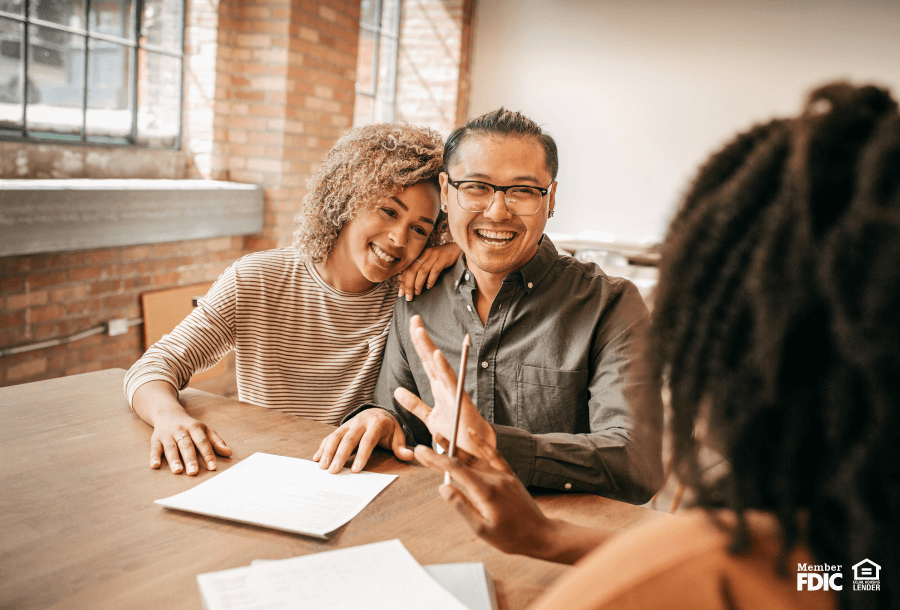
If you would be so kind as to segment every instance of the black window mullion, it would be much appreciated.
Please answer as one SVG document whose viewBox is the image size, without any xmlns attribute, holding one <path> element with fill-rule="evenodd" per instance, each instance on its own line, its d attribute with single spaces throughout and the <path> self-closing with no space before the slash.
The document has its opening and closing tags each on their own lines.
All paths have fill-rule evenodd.
<svg viewBox="0 0 900 610">
<path fill-rule="evenodd" d="M 28 88 L 29 76 L 29 56 L 30 44 L 29 39 L 30 31 L 28 19 L 30 6 L 30 2 L 26 1 L 24 5 L 24 19 L 20 52 L 20 65 L 19 70 L 22 88 L 22 125 L 21 130 L 23 138 L 27 137 Z"/>
<path fill-rule="evenodd" d="M 88 71 L 89 57 L 89 32 L 90 26 L 89 21 L 89 16 L 90 0 L 84 0 L 83 11 L 83 22 L 85 31 L 84 38 L 83 73 L 82 110 L 81 139 L 82 143 L 87 141 L 86 124 L 86 120 L 88 101 L 88 87 L 89 75 Z"/>
<path fill-rule="evenodd" d="M 134 24 L 135 28 L 134 33 L 135 38 L 132 58 L 131 87 L 131 96 L 130 104 L 132 111 L 132 120 L 129 138 L 129 144 L 137 144 L 138 116 L 138 74 L 139 58 L 141 47 L 140 43 L 143 11 L 143 0 L 136 0 Z M 181 128 L 179 120 L 179 132 Z"/>
</svg>

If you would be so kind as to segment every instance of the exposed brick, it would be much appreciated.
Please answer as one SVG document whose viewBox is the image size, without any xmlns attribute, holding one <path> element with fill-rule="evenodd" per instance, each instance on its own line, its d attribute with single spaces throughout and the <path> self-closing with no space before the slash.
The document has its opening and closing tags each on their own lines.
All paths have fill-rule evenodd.
<svg viewBox="0 0 900 610">
<path fill-rule="evenodd" d="M 52 304 L 47 306 L 35 308 L 29 311 L 29 318 L 31 323 L 35 323 L 42 322 L 59 318 L 66 314 L 66 307 L 60 304 Z"/>
<path fill-rule="evenodd" d="M 26 362 L 9 367 L 6 371 L 7 380 L 11 382 L 22 381 L 30 377 L 40 374 L 46 370 L 48 362 L 46 357 L 40 357 Z"/>
<path fill-rule="evenodd" d="M 24 276 L 17 276 L 13 277 L 6 277 L 0 278 L 0 292 L 7 294 L 23 291 L 25 283 Z"/>
<path fill-rule="evenodd" d="M 116 278 L 115 280 L 107 280 L 93 283 L 90 285 L 89 292 L 92 295 L 97 295 L 119 291 L 122 281 Z"/>
<path fill-rule="evenodd" d="M 84 267 L 68 270 L 68 279 L 72 282 L 77 282 L 90 280 L 99 278 L 101 274 L 101 270 L 96 267 Z"/>
<path fill-rule="evenodd" d="M 25 321 L 25 315 L 23 311 L 18 311 L 14 312 L 0 312 L 0 328 L 5 329 L 24 325 Z"/>
<path fill-rule="evenodd" d="M 63 271 L 54 271 L 42 273 L 32 274 L 28 275 L 26 280 L 29 287 L 33 288 L 40 287 L 50 286 L 64 283 L 66 280 L 66 273 Z"/>
</svg>

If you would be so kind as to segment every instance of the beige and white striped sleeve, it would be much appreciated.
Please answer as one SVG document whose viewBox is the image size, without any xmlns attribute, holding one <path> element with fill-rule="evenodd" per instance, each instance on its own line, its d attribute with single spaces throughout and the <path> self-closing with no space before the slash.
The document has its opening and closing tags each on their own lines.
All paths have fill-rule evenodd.
<svg viewBox="0 0 900 610">
<path fill-rule="evenodd" d="M 165 335 L 147 350 L 143 356 L 130 368 L 125 377 L 125 390 L 129 404 L 132 405 L 133 396 L 138 387 L 153 380 L 165 380 L 180 390 L 185 387 L 193 374 L 212 367 L 235 347 L 234 319 L 236 299 L 236 286 L 234 264 L 225 270 L 204 298 L 200 299 L 196 308 L 170 333 Z"/>
</svg>

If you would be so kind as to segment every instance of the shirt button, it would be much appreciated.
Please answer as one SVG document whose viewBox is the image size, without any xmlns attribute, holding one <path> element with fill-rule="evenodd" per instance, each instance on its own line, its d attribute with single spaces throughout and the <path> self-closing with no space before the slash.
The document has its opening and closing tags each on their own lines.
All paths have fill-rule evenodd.
<svg viewBox="0 0 900 610">
<path fill-rule="evenodd" d="M 487 361 L 483 361 L 481 364 L 482 368 L 486 369 L 489 366 Z"/>
<path fill-rule="evenodd" d="M 467 310 L 471 312 L 472 311 L 472 307 L 469 305 L 467 305 Z"/>
<path fill-rule="evenodd" d="M 469 279 L 469 275 L 467 272 L 464 276 L 464 279 L 467 280 Z"/>
<path fill-rule="evenodd" d="M 570 483 L 566 483 L 564 486 L 566 490 L 568 490 L 572 488 L 572 484 Z"/>
<path fill-rule="evenodd" d="M 532 289 L 533 287 L 533 283 L 529 282 L 527 285 L 529 289 Z"/>
</svg>

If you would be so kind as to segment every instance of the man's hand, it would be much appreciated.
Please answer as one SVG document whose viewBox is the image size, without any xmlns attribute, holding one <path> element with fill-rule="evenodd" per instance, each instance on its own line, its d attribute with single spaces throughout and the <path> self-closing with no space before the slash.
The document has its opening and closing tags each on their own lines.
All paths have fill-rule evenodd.
<svg viewBox="0 0 900 610">
<path fill-rule="evenodd" d="M 376 445 L 392 450 L 395 456 L 402 461 L 410 461 L 413 457 L 413 451 L 406 446 L 403 430 L 395 418 L 383 409 L 369 408 L 357 415 L 326 437 L 313 457 L 313 461 L 317 461 L 321 469 L 326 469 L 333 474 L 340 471 L 353 452 L 357 449 L 357 455 L 350 470 L 355 473 L 362 470 Z"/>
<path fill-rule="evenodd" d="M 442 271 L 446 268 L 456 263 L 462 251 L 456 243 L 450 243 L 439 246 L 425 248 L 417 259 L 412 262 L 399 276 L 399 297 L 405 297 L 407 301 L 411 301 L 415 296 L 420 294 L 423 287 L 431 289 Z"/>
<path fill-rule="evenodd" d="M 420 398 L 404 388 L 397 388 L 394 393 L 394 398 L 405 408 L 424 422 L 433 436 L 438 435 L 448 439 L 452 437 L 455 411 L 457 377 L 441 352 L 437 349 L 424 328 L 421 317 L 417 315 L 410 318 L 410 335 L 414 346 L 429 380 L 435 403 L 433 408 L 424 403 Z M 492 427 L 480 414 L 468 394 L 464 392 L 460 406 L 460 431 L 471 428 L 492 446 L 496 446 L 496 434 Z M 470 453 L 475 453 L 467 435 L 458 435 L 458 446 Z"/>
<path fill-rule="evenodd" d="M 133 396 L 134 411 L 146 422 L 154 428 L 151 438 L 150 457 L 150 468 L 158 469 L 164 454 L 171 470 L 175 475 L 184 472 L 189 475 L 195 475 L 199 472 L 198 451 L 204 464 L 208 470 L 216 470 L 216 454 L 225 457 L 232 456 L 232 451 L 215 431 L 195 418 L 190 417 L 178 401 L 178 392 L 170 383 L 160 380 L 154 380 L 140 386 Z"/>
<path fill-rule="evenodd" d="M 449 472 L 454 485 L 442 485 L 439 489 L 441 496 L 452 504 L 480 537 L 503 552 L 541 557 L 548 547 L 556 528 L 556 522 L 547 518 L 497 450 L 471 429 L 460 429 L 460 437 L 467 438 L 476 455 L 461 449 L 454 459 L 439 454 L 422 445 L 415 447 L 415 456 L 420 463 L 438 472 Z M 437 441 L 444 447 L 446 439 L 436 436 Z"/>
</svg>

